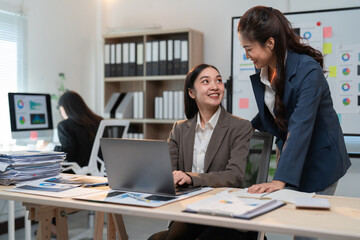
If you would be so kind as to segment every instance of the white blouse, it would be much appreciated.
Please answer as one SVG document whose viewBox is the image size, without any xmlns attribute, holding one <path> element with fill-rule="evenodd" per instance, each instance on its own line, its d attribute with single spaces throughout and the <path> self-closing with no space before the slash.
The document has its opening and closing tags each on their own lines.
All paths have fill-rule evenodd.
<svg viewBox="0 0 360 240">
<path fill-rule="evenodd" d="M 195 134 L 194 148 L 193 153 L 193 157 L 192 172 L 199 173 L 204 173 L 204 164 L 205 154 L 214 129 L 218 121 L 220 114 L 221 110 L 220 105 L 217 110 L 210 120 L 205 124 L 204 128 L 202 128 L 200 118 L 200 113 L 197 114 L 197 120 Z"/>
</svg>

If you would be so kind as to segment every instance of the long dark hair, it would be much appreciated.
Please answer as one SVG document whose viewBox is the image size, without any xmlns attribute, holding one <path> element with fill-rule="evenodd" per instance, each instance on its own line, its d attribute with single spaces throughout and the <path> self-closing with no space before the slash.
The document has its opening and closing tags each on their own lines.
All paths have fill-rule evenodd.
<svg viewBox="0 0 360 240">
<path fill-rule="evenodd" d="M 85 127 L 90 135 L 91 139 L 94 139 L 100 122 L 103 118 L 97 115 L 91 111 L 82 98 L 79 94 L 74 91 L 67 91 L 61 96 L 59 100 L 58 105 L 63 107 L 69 119 L 71 119 L 80 125 Z"/>
<path fill-rule="evenodd" d="M 195 100 L 189 96 L 189 89 L 193 89 L 194 87 L 194 83 L 196 79 L 203 70 L 209 67 L 210 67 L 214 69 L 218 72 L 220 73 L 217 68 L 211 65 L 205 64 L 201 64 L 196 66 L 191 70 L 189 71 L 186 77 L 184 85 L 184 102 L 185 114 L 188 120 L 194 117 L 199 110 Z"/>
<path fill-rule="evenodd" d="M 285 65 L 284 61 L 287 48 L 296 53 L 309 55 L 315 59 L 323 69 L 323 56 L 321 52 L 307 45 L 300 42 L 301 38 L 293 31 L 291 24 L 283 14 L 279 10 L 263 6 L 257 6 L 248 10 L 241 18 L 238 25 L 238 31 L 242 37 L 250 41 L 257 41 L 260 45 L 264 47 L 267 40 L 271 37 L 275 39 L 274 53 L 276 57 L 277 64 L 276 65 L 276 77 L 272 82 L 272 86 L 275 92 L 275 113 L 276 115 L 275 122 L 281 130 L 286 131 L 287 129 L 287 122 L 285 118 L 285 107 L 282 100 L 284 92 L 285 82 Z"/>
</svg>

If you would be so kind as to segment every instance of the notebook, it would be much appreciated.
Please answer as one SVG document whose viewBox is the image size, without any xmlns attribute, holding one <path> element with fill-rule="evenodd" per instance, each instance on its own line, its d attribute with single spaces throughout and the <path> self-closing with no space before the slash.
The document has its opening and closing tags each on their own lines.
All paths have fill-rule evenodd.
<svg viewBox="0 0 360 240">
<path fill-rule="evenodd" d="M 186 187 L 176 188 L 173 182 L 172 168 L 168 145 L 166 141 L 152 140 L 124 139 L 114 138 L 101 138 L 100 142 L 110 189 L 115 190 L 148 193 L 163 196 L 175 196 L 202 189 L 199 187 L 194 188 L 190 186 Z"/>
</svg>

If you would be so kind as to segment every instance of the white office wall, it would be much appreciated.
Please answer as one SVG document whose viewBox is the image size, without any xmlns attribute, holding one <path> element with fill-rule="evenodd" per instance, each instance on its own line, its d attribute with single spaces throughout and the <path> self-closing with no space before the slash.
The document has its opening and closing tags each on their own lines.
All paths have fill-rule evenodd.
<svg viewBox="0 0 360 240">
<path fill-rule="evenodd" d="M 96 86 L 98 68 L 96 63 L 97 25 L 98 19 L 97 14 L 97 1 L 81 0 L 63 0 L 59 1 L 53 0 L 27 0 L 23 2 L 23 14 L 28 18 L 28 39 L 27 43 L 28 55 L 28 82 L 27 86 L 29 92 L 39 92 L 54 93 L 58 94 L 58 90 L 60 79 L 58 75 L 61 71 L 66 77 L 65 86 L 67 89 L 74 90 L 80 93 L 91 108 L 95 111 L 99 90 Z M 61 120 L 57 110 L 54 108 L 55 126 L 59 120 Z M 52 105 L 56 106 L 57 102 Z"/>
</svg>

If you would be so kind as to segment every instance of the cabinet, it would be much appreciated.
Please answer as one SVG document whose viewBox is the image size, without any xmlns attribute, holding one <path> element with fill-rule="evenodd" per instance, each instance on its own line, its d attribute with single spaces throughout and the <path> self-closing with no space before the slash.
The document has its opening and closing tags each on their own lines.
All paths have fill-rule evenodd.
<svg viewBox="0 0 360 240">
<path fill-rule="evenodd" d="M 135 61 L 139 63 L 135 71 L 126 65 L 129 63 L 124 58 L 120 60 L 123 66 L 126 66 L 126 75 L 130 74 L 139 76 L 109 76 L 106 72 L 104 80 L 104 96 L 106 105 L 113 93 L 122 92 L 143 92 L 143 100 L 142 104 L 143 108 L 142 114 L 143 118 L 124 118 L 131 122 L 129 132 L 143 133 L 144 138 L 149 139 L 158 139 L 165 140 L 168 136 L 173 124 L 177 119 L 161 119 L 155 118 L 155 97 L 162 97 L 164 91 L 182 91 L 187 71 L 191 69 L 195 66 L 203 62 L 203 33 L 192 29 L 174 29 L 172 30 L 154 30 L 145 32 L 127 33 L 112 35 L 108 35 L 104 37 L 105 47 L 105 71 L 111 68 L 111 64 L 115 63 L 116 56 L 112 56 L 108 59 L 108 52 L 111 46 L 122 45 L 126 51 L 130 43 L 136 43 L 136 50 L 140 44 L 141 54 L 136 53 L 136 58 L 143 58 Z M 160 42 L 165 40 L 174 43 L 177 39 L 187 44 L 186 52 L 182 48 L 182 54 L 187 54 L 186 58 L 187 62 L 181 65 L 186 68 L 179 74 L 169 71 L 164 75 L 149 75 L 149 67 L 154 61 L 149 62 L 149 42 Z M 129 53 L 129 58 L 133 63 L 134 53 Z M 176 49 L 172 49 L 174 53 L 173 57 L 178 54 Z M 153 71 L 158 74 L 164 74 L 160 67 L 160 72 Z M 160 53 L 157 59 L 160 63 Z M 117 55 L 119 55 L 124 56 L 124 52 Z M 126 52 L 125 57 L 128 57 Z"/>
</svg>

